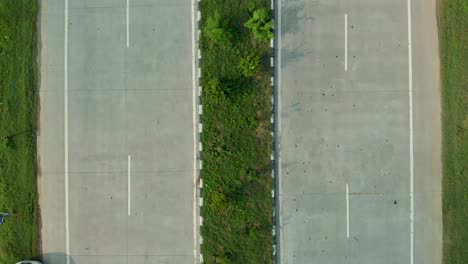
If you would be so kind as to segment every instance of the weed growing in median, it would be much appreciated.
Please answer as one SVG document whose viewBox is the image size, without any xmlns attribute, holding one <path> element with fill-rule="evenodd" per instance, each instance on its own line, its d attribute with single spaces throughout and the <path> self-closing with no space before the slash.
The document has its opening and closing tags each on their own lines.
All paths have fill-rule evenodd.
<svg viewBox="0 0 468 264">
<path fill-rule="evenodd" d="M 252 77 L 256 75 L 258 73 L 260 64 L 260 60 L 261 58 L 257 55 L 248 55 L 247 57 L 241 58 L 240 64 L 241 70 L 244 76 L 247 77 Z"/>
</svg>

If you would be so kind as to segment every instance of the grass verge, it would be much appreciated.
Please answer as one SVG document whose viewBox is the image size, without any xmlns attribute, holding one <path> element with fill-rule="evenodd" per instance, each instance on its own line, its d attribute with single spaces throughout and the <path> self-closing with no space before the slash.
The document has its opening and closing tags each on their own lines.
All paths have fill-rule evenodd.
<svg viewBox="0 0 468 264">
<path fill-rule="evenodd" d="M 203 238 L 202 251 L 205 263 L 273 263 L 272 251 L 273 201 L 271 195 L 273 184 L 271 173 L 272 166 L 270 159 L 272 144 L 270 117 L 272 113 L 270 77 L 271 73 L 269 57 L 271 53 L 268 39 L 272 35 L 261 31 L 270 28 L 271 24 L 263 24 L 253 33 L 256 23 L 262 23 L 270 19 L 270 0 L 201 0 L 202 24 L 201 46 L 203 59 L 202 63 L 203 133 L 203 191 L 204 203 L 202 211 L 204 222 L 201 230 Z M 255 17 L 256 21 L 251 21 L 247 28 L 246 23 L 251 17 Z"/>
<path fill-rule="evenodd" d="M 443 248 L 444 264 L 457 264 L 468 263 L 468 181 L 468 0 L 441 0 L 439 4 L 439 26 L 441 61 L 443 124 L 443 208 L 444 242 Z"/>
<path fill-rule="evenodd" d="M 22 259 L 27 259 L 38 255 L 38 214 L 36 176 L 36 138 L 37 116 L 37 96 L 36 35 L 36 24 L 38 8 L 38 3 L 34 0 L 16 0 L 14 1 L 0 1 L 0 212 L 9 212 L 11 216 L 0 227 L 0 263 L 15 263 Z"/>
</svg>

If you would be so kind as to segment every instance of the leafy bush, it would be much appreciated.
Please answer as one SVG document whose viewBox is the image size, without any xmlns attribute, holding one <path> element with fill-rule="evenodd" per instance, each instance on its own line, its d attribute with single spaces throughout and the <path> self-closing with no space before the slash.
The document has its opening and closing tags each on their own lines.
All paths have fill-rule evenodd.
<svg viewBox="0 0 468 264">
<path fill-rule="evenodd" d="M 274 24 L 270 17 L 269 13 L 264 9 L 259 9 L 254 11 L 252 16 L 244 25 L 251 30 L 255 39 L 260 42 L 267 42 L 274 37 L 273 31 L 274 27 Z"/>
<path fill-rule="evenodd" d="M 226 96 L 225 91 L 221 88 L 221 84 L 219 80 L 217 78 L 213 78 L 208 81 L 206 86 L 205 87 L 204 95 L 209 101 L 217 104 L 221 103 L 226 100 Z"/>
<path fill-rule="evenodd" d="M 3 151 L 7 150 L 9 143 L 8 137 L 0 137 L 0 152 Z"/>
<path fill-rule="evenodd" d="M 254 76 L 258 73 L 259 69 L 260 61 L 260 57 L 257 55 L 249 55 L 246 57 L 241 59 L 240 63 L 240 67 L 242 71 L 242 74 L 246 77 L 250 77 Z"/>
<path fill-rule="evenodd" d="M 224 193 L 214 192 L 211 197 L 212 201 L 211 202 L 213 209 L 214 210 L 218 212 L 223 212 L 227 209 L 228 205 L 225 194 Z"/>
<path fill-rule="evenodd" d="M 207 19 L 206 25 L 203 32 L 213 43 L 217 44 L 221 44 L 225 43 L 229 41 L 229 33 L 221 27 L 221 18 L 220 13 L 216 11 L 213 15 Z"/>
</svg>

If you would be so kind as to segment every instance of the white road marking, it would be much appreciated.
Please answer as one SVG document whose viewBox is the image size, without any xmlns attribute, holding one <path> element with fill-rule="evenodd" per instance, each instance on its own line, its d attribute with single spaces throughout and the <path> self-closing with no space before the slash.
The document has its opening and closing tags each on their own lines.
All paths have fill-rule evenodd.
<svg viewBox="0 0 468 264">
<path fill-rule="evenodd" d="M 69 153 L 68 138 L 68 0 L 65 0 L 64 13 L 64 159 L 65 193 L 65 231 L 66 253 L 66 263 L 70 264 L 70 248 L 69 215 L 69 158 L 68 151 Z"/>
<path fill-rule="evenodd" d="M 129 0 L 126 0 L 126 45 L 128 49 L 129 47 Z"/>
<path fill-rule="evenodd" d="M 347 183 L 346 186 L 346 217 L 347 233 L 347 238 L 349 238 L 350 231 L 349 218 L 349 187 Z"/>
<path fill-rule="evenodd" d="M 193 244 L 194 264 L 197 264 L 197 200 L 197 139 L 196 135 L 198 122 L 197 123 L 196 90 L 197 86 L 196 85 L 197 74 L 196 67 L 196 57 L 197 53 L 196 48 L 196 38 L 195 33 L 196 29 L 195 16 L 195 9 L 196 5 L 195 0 L 190 1 L 192 5 L 191 12 L 192 36 L 192 91 L 193 131 Z"/>
<path fill-rule="evenodd" d="M 411 4 L 411 0 L 407 0 L 408 27 L 408 57 L 409 91 L 408 89 L 409 97 L 409 124 L 410 162 L 410 264 L 414 264 L 414 164 L 413 141 L 413 91 L 412 68 L 412 41 Z"/>
<path fill-rule="evenodd" d="M 347 67 L 348 51 L 348 36 L 347 27 L 348 29 L 347 22 L 347 15 L 346 13 L 344 18 L 345 20 L 345 27 L 344 25 L 345 29 L 345 63 L 344 68 L 345 66 L 345 71 L 347 71 Z"/>
<path fill-rule="evenodd" d="M 132 156 L 128 155 L 127 160 L 127 178 L 128 182 L 127 185 L 127 194 L 128 206 L 127 204 L 128 212 L 128 216 L 132 215 L 131 214 L 131 157 Z"/>
<path fill-rule="evenodd" d="M 282 211 L 282 166 L 281 141 L 280 143 L 281 133 L 281 84 L 282 80 L 281 71 L 281 50 L 282 46 L 281 42 L 282 38 L 281 32 L 282 18 L 282 7 L 281 0 L 277 1 L 277 10 L 278 22 L 277 26 L 278 30 L 277 37 L 277 44 L 276 48 L 277 52 L 277 67 L 275 67 L 276 71 L 277 79 L 276 78 L 277 83 L 276 92 L 277 99 L 276 104 L 276 119 L 277 123 L 275 136 L 276 136 L 275 142 L 277 142 L 277 159 L 276 161 L 278 165 L 277 168 L 277 176 L 278 205 L 277 209 L 278 219 L 279 252 L 280 256 L 279 260 L 280 264 L 284 255 L 283 248 L 283 234 L 282 230 L 283 226 Z"/>
</svg>

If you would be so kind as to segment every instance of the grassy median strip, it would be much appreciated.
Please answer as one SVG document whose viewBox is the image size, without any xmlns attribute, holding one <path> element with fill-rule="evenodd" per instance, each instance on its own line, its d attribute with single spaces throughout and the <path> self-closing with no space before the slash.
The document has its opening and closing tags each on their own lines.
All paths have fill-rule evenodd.
<svg viewBox="0 0 468 264">
<path fill-rule="evenodd" d="M 270 58 L 271 52 L 269 40 L 273 35 L 270 7 L 270 0 L 205 0 L 201 2 L 202 22 L 202 37 L 201 41 L 202 57 L 203 139 L 203 192 L 204 202 L 202 213 L 204 220 L 202 231 L 203 240 L 202 251 L 205 263 L 273 263 L 272 249 L 273 203 L 271 192 L 273 185 L 270 156 L 272 147 L 271 126 L 270 120 L 272 113 L 270 77 L 271 77 Z"/>
<path fill-rule="evenodd" d="M 0 263 L 15 263 L 21 259 L 27 259 L 38 255 L 38 215 L 36 174 L 37 85 L 36 46 L 36 24 L 38 8 L 37 0 L 5 0 L 0 2 L 0 212 L 7 212 L 11 214 L 0 227 Z"/>
<path fill-rule="evenodd" d="M 468 0 L 441 0 L 439 8 L 440 42 L 441 57 L 443 108 L 443 208 L 444 238 L 444 264 L 457 264 L 468 263 L 468 181 Z"/>
</svg>

